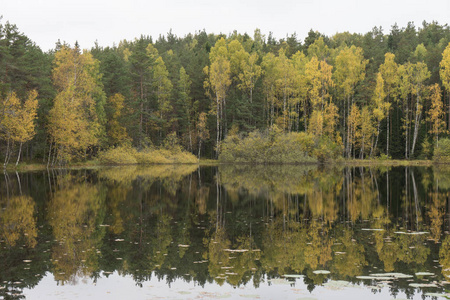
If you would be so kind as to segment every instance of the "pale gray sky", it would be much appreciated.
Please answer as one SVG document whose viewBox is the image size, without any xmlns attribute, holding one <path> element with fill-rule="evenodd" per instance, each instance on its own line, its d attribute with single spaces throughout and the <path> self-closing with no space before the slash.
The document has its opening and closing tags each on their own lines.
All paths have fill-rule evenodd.
<svg viewBox="0 0 450 300">
<path fill-rule="evenodd" d="M 54 48 L 55 42 L 59 39 L 73 45 L 77 39 L 82 48 L 89 48 L 93 46 L 96 39 L 101 46 L 110 46 L 124 39 L 131 40 L 143 34 L 156 38 L 161 34 L 165 34 L 171 29 L 174 34 L 180 36 L 204 29 L 209 33 L 229 33 L 235 30 L 241 33 L 246 32 L 253 37 L 254 28 L 259 28 L 266 36 L 271 30 L 276 38 L 282 38 L 295 32 L 302 41 L 311 28 L 329 35 L 344 31 L 364 33 L 376 26 L 382 26 L 386 34 L 396 21 L 400 27 L 405 27 L 408 21 L 414 21 L 416 26 L 421 26 L 423 20 L 430 22 L 435 20 L 442 24 L 448 23 L 450 19 L 450 0 L 374 0 L 370 1 L 360 0 L 226 0 L 219 1 L 211 0 L 190 1 L 186 0 L 130 0 L 126 1 L 108 0 L 0 0 L 0 13 L 3 17 L 2 23 L 9 21 L 15 25 L 45 51 Z"/>
</svg>

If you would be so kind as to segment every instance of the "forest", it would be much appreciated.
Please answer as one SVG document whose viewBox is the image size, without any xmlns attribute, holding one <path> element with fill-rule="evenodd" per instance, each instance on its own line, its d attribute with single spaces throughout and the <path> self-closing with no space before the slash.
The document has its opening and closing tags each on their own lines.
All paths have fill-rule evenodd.
<svg viewBox="0 0 450 300">
<path fill-rule="evenodd" d="M 72 46 L 65 42 L 57 41 L 54 49 L 44 52 L 12 23 L 0 23 L 0 156 L 5 164 L 27 161 L 53 165 L 100 158 L 105 162 L 123 161 L 118 156 L 133 155 L 127 163 L 178 162 L 194 162 L 196 158 L 219 159 L 223 161 L 283 162 L 322 161 L 328 158 L 361 159 L 373 158 L 414 159 L 430 159 L 439 147 L 450 147 L 448 137 L 450 126 L 450 26 L 424 21 L 419 28 L 412 21 L 402 28 L 395 24 L 387 32 L 379 26 L 364 34 L 342 32 L 329 37 L 311 29 L 303 41 L 294 33 L 278 40 L 270 33 L 266 36 L 256 29 L 252 36 L 235 31 L 230 34 L 215 34 L 199 31 L 179 38 L 171 32 L 156 38 L 142 35 L 131 41 L 123 40 L 112 46 L 102 47 L 97 44 L 92 48 L 83 50 L 77 42 Z M 172 153 L 182 153 L 182 159 Z M 439 149 L 441 154 L 448 149 Z"/>
</svg>

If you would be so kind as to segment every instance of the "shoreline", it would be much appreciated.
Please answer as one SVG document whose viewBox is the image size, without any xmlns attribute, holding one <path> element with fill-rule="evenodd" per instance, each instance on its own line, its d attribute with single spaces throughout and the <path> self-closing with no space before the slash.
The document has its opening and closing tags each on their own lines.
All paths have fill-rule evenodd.
<svg viewBox="0 0 450 300">
<path fill-rule="evenodd" d="M 244 165 L 242 164 L 251 165 L 311 165 L 311 163 L 298 164 L 278 163 L 257 164 L 238 162 L 240 163 L 226 162 L 221 162 L 217 160 L 209 159 L 199 160 L 199 163 L 176 163 L 154 164 L 117 164 L 115 165 L 103 164 L 97 161 L 89 161 L 82 163 L 76 163 L 61 167 L 60 166 L 47 168 L 47 164 L 27 163 L 22 163 L 17 166 L 13 165 L 8 166 L 3 170 L 10 171 L 17 171 L 22 172 L 61 169 L 69 169 L 73 170 L 78 169 L 93 169 L 107 167 L 137 166 L 170 165 L 189 165 L 208 166 L 231 165 Z M 352 166 L 357 167 L 384 166 L 389 167 L 394 166 L 423 166 L 425 167 L 443 165 L 450 165 L 450 162 L 438 163 L 431 160 L 388 160 L 366 159 L 363 160 L 355 159 L 349 160 L 340 160 L 323 164 L 317 163 L 318 166 Z"/>
</svg>

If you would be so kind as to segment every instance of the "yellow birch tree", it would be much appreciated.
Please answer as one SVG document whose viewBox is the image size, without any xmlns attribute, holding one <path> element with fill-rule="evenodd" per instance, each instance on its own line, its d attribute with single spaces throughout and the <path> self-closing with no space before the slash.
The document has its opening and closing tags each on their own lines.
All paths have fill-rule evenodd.
<svg viewBox="0 0 450 300">
<path fill-rule="evenodd" d="M 429 87 L 430 91 L 430 95 L 431 105 L 430 109 L 428 111 L 428 119 L 431 123 L 431 127 L 429 133 L 435 135 L 436 146 L 437 148 L 439 139 L 439 134 L 445 132 L 445 122 L 443 119 L 444 115 L 443 104 L 441 96 L 441 89 L 437 83 Z"/>
<path fill-rule="evenodd" d="M 64 46 L 55 54 L 55 66 L 52 73 L 53 82 L 58 92 L 54 100 L 53 108 L 49 112 L 49 133 L 51 137 L 51 146 L 54 144 L 53 156 L 57 155 L 57 159 L 61 164 L 70 161 L 75 155 L 83 153 L 85 157 L 88 148 L 99 144 L 104 135 L 104 124 L 106 119 L 104 109 L 105 96 L 100 82 L 101 76 L 99 69 L 99 62 L 88 52 L 81 53 L 77 47 L 72 49 Z M 52 152 L 50 147 L 49 156 L 49 162 Z"/>
<path fill-rule="evenodd" d="M 449 111 L 450 113 L 450 42 L 445 49 L 442 54 L 442 59 L 440 63 L 440 77 L 443 85 L 448 94 Z M 449 118 L 448 127 L 450 130 L 450 114 L 449 112 Z"/>
<path fill-rule="evenodd" d="M 38 94 L 36 90 L 29 91 L 28 97 L 22 105 L 21 101 L 14 92 L 12 93 L 5 99 L 3 104 L 4 108 L 4 115 L 0 125 L 3 132 L 3 136 L 7 139 L 7 148 L 4 167 L 8 164 L 12 151 L 12 147 L 10 147 L 10 142 L 14 142 L 19 143 L 19 147 L 16 165 L 17 166 L 20 160 L 23 143 L 27 142 L 33 138 L 35 134 L 35 122 L 37 115 L 38 100 L 37 99 Z"/>
<path fill-rule="evenodd" d="M 228 51 L 225 39 L 223 38 L 216 42 L 215 46 L 211 48 L 210 57 L 211 65 L 204 68 L 204 72 L 207 77 L 204 82 L 204 86 L 207 91 L 211 90 L 213 94 L 212 98 L 214 99 L 215 105 L 212 106 L 212 111 L 216 113 L 216 123 L 217 127 L 216 144 L 216 155 L 218 156 L 220 151 L 219 146 L 219 142 L 223 134 L 223 120 L 225 117 L 227 90 L 231 83 L 231 66 L 228 57 Z"/>
</svg>

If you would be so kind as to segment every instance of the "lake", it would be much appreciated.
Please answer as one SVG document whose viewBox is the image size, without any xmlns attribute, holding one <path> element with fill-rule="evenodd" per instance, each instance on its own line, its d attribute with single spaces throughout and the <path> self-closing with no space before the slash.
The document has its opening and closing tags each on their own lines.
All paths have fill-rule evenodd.
<svg viewBox="0 0 450 300">
<path fill-rule="evenodd" d="M 220 299 L 434 299 L 450 295 L 450 237 L 449 233 L 450 167 L 345 167 L 221 165 L 217 167 L 199 167 L 195 165 L 102 168 L 94 170 L 58 170 L 18 173 L 5 173 L 0 179 L 0 299 Z"/>
</svg>

